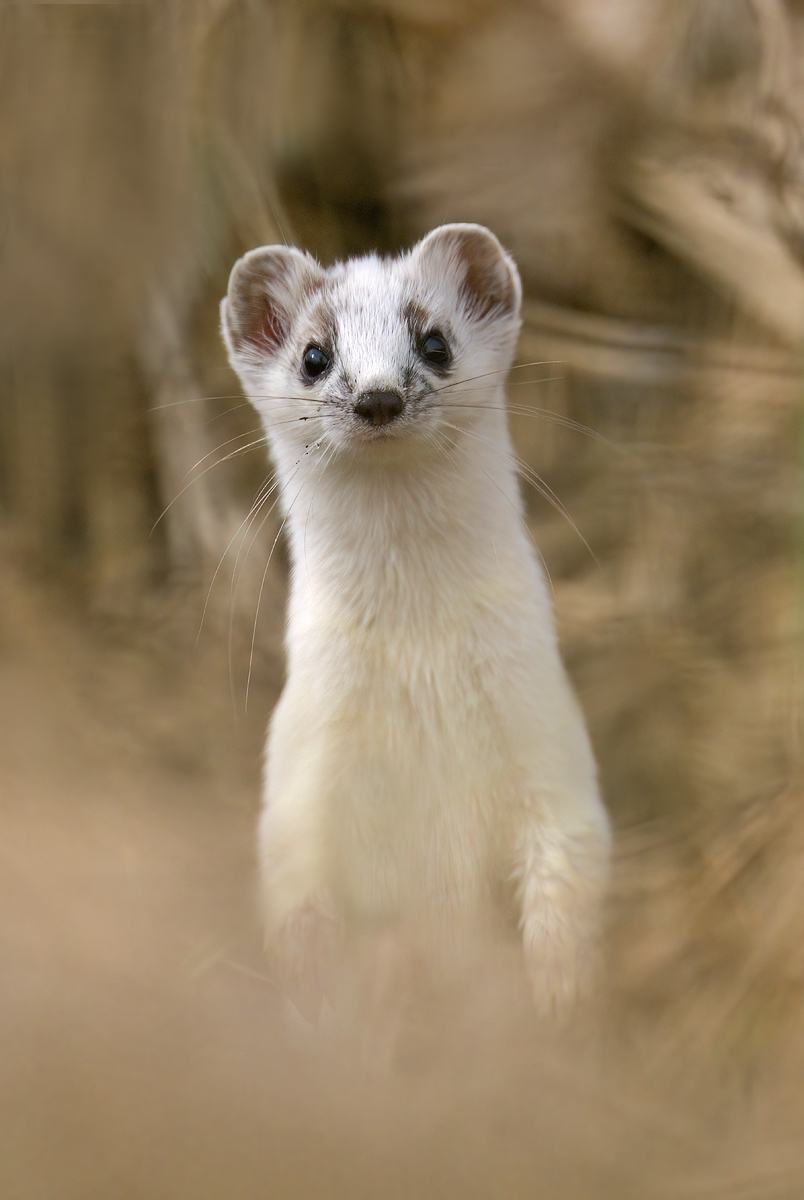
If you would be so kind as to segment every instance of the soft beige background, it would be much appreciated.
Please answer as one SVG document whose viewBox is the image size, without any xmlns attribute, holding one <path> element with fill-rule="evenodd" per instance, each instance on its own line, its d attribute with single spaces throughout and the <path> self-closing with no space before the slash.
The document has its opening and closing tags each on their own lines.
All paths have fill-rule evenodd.
<svg viewBox="0 0 804 1200">
<path fill-rule="evenodd" d="M 146 0 L 127 4 L 3 4 L 0 23 L 0 1195 L 16 1198 L 650 1196 L 797 1197 L 802 1191 L 802 823 L 800 811 L 800 345 L 804 324 L 801 4 L 776 0 L 351 0 Z M 504 954 L 485 965 L 477 992 L 412 1015 L 388 1071 L 367 1068 L 359 1030 L 317 1041 L 287 1019 L 267 974 L 255 915 L 253 841 L 263 729 L 282 682 L 281 633 L 286 567 L 281 539 L 257 599 L 277 516 L 261 512 L 244 540 L 241 524 L 267 471 L 254 421 L 222 356 L 216 310 L 232 262 L 245 247 L 288 238 L 329 260 L 366 249 L 397 250 L 442 220 L 484 220 L 516 254 L 526 286 L 525 327 L 508 395 L 518 452 L 560 498 L 595 555 L 533 485 L 524 484 L 529 523 L 551 573 L 564 652 L 590 724 L 618 840 L 603 969 L 593 1003 L 561 1032 L 534 1024 Z"/>
</svg>

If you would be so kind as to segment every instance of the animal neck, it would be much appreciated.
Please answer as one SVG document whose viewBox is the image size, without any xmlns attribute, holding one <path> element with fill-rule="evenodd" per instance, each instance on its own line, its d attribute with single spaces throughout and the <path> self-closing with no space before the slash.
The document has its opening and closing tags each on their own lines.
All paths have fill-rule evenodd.
<svg viewBox="0 0 804 1200">
<path fill-rule="evenodd" d="M 421 612 L 433 603 L 454 603 L 500 572 L 523 561 L 521 507 L 504 413 L 484 413 L 487 420 L 453 436 L 451 443 L 437 441 L 397 459 L 364 453 L 324 458 L 308 470 L 303 483 L 288 491 L 294 598 L 325 597 L 328 604 L 351 608 L 360 621 L 401 608 Z"/>
</svg>

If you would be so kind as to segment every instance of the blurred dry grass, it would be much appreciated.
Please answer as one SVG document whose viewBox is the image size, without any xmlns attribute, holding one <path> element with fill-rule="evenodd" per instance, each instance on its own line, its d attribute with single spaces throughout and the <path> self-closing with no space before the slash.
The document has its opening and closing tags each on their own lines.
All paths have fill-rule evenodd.
<svg viewBox="0 0 804 1200">
<path fill-rule="evenodd" d="M 341 1195 L 798 1197 L 804 1185 L 800 719 L 800 345 L 804 331 L 802 6 L 777 0 L 372 0 L 167 0 L 162 4 L 6 4 L 0 7 L 0 816 L 3 1070 L 0 1074 L 0 1192 L 8 1197 Z M 367 1077 L 347 1039 L 310 1056 L 296 1048 L 264 971 L 252 903 L 252 842 L 262 730 L 281 683 L 282 555 L 271 564 L 247 714 L 242 705 L 258 587 L 276 527 L 270 520 L 248 553 L 237 532 L 265 469 L 259 448 L 223 461 L 255 437 L 218 342 L 216 304 L 234 256 L 250 245 L 289 238 L 328 259 L 371 247 L 392 251 L 443 219 L 486 221 L 517 255 L 529 295 L 519 359 L 509 393 L 518 451 L 565 503 L 598 559 L 534 491 L 528 517 L 552 576 L 565 653 L 587 713 L 619 838 L 604 977 L 592 1008 L 561 1033 L 536 1027 L 500 958 L 477 995 L 408 1034 L 392 1079 Z M 230 538 L 197 644 L 206 592 Z"/>
</svg>

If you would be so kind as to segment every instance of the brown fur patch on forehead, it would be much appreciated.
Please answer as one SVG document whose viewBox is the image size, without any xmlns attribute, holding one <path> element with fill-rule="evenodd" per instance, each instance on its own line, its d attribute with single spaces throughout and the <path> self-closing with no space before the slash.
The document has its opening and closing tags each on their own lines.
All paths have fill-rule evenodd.
<svg viewBox="0 0 804 1200">
<path fill-rule="evenodd" d="M 412 345 L 417 348 L 429 333 L 437 333 L 446 339 L 448 346 L 453 345 L 454 339 L 452 326 L 450 322 L 438 319 L 423 305 L 419 301 L 411 299 L 405 302 L 403 306 L 403 316 L 408 328 Z"/>
<path fill-rule="evenodd" d="M 433 326 L 433 320 L 425 308 L 418 301 L 410 299 L 403 305 L 403 316 L 410 332 L 412 341 L 417 342 L 426 330 Z"/>
<path fill-rule="evenodd" d="M 337 338 L 337 325 L 330 293 L 325 282 L 317 290 L 314 302 L 305 320 L 305 336 L 311 341 L 326 348 L 334 348 Z"/>
</svg>

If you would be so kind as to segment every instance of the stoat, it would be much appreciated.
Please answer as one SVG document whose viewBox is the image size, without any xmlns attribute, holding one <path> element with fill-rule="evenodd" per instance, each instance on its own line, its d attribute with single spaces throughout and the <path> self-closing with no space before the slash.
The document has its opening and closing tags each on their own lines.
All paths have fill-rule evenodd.
<svg viewBox="0 0 804 1200">
<path fill-rule="evenodd" d="M 287 987 L 305 1013 L 315 1019 L 326 983 L 323 925 L 348 938 L 416 919 L 480 927 L 491 913 L 503 914 L 518 931 L 536 1002 L 546 1012 L 573 1001 L 593 948 L 608 871 L 610 833 L 585 724 L 559 655 L 546 579 L 525 527 L 505 409 L 504 379 L 513 357 L 520 324 L 521 286 L 516 266 L 492 233 L 479 225 L 453 224 L 437 228 L 408 252 L 392 259 L 369 255 L 323 269 L 309 255 L 284 245 L 255 248 L 235 264 L 221 308 L 223 333 L 231 362 L 264 426 L 280 485 L 292 565 L 287 624 L 287 682 L 271 720 L 259 840 L 265 925 Z"/>
</svg>

